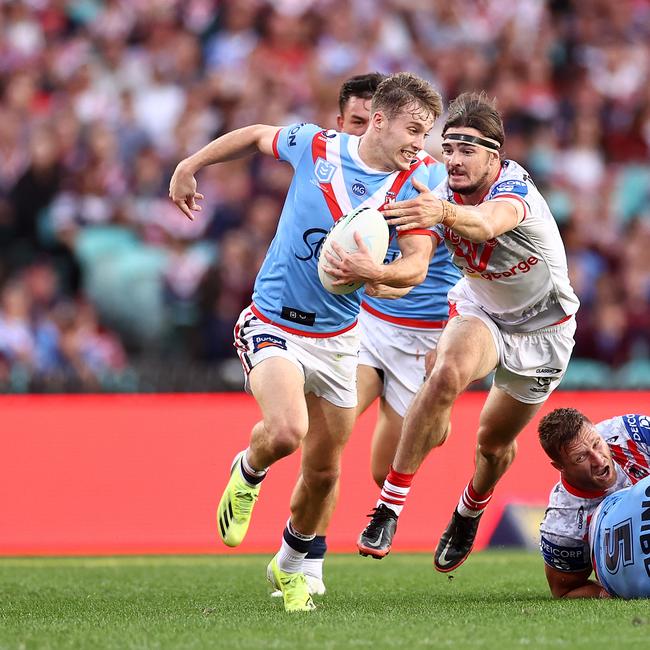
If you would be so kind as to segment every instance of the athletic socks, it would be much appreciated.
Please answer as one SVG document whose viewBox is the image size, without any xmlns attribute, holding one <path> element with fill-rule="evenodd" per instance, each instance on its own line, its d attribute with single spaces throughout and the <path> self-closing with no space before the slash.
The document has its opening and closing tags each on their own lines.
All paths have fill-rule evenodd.
<svg viewBox="0 0 650 650">
<path fill-rule="evenodd" d="M 323 578 L 323 570 L 324 558 L 327 550 L 326 537 L 322 536 L 316 535 L 312 542 L 308 553 L 303 562 L 303 571 L 305 575 L 309 575 L 322 580 Z"/>
<path fill-rule="evenodd" d="M 413 480 L 415 474 L 408 474 L 396 472 L 391 465 L 389 473 L 383 484 L 379 500 L 377 502 L 377 506 L 383 504 L 394 512 L 398 516 L 400 515 Z"/>
<path fill-rule="evenodd" d="M 239 464 L 242 477 L 249 485 L 254 486 L 259 484 L 265 477 L 268 471 L 268 467 L 262 470 L 254 470 L 249 464 L 247 460 L 247 454 L 249 450 L 248 447 L 241 457 L 241 461 Z"/>
<path fill-rule="evenodd" d="M 482 514 L 492 498 L 493 490 L 483 494 L 477 493 L 473 487 L 471 479 L 463 492 L 456 509 L 461 516 L 475 518 Z"/>
<path fill-rule="evenodd" d="M 295 573 L 302 572 L 304 560 L 308 553 L 316 535 L 304 535 L 294 529 L 289 519 L 283 533 L 283 538 L 281 548 L 277 555 L 277 562 L 279 570 L 289 573 Z"/>
</svg>

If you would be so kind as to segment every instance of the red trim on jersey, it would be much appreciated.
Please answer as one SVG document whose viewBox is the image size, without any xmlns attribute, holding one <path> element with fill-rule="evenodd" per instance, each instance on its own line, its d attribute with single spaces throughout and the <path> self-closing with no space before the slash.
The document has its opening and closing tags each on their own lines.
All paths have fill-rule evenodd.
<svg viewBox="0 0 650 650">
<path fill-rule="evenodd" d="M 600 490 L 590 491 L 582 490 L 573 486 L 569 484 L 563 476 L 561 476 L 561 483 L 569 493 L 573 495 L 581 498 L 590 499 L 602 497 L 606 494 L 606 490 Z"/>
<path fill-rule="evenodd" d="M 281 129 L 278 129 L 274 137 L 272 144 L 273 155 L 274 155 L 276 159 L 280 160 L 280 156 L 279 151 L 277 145 Z"/>
<path fill-rule="evenodd" d="M 429 154 L 427 154 L 417 158 L 417 159 L 422 161 L 422 163 L 428 166 L 431 166 L 440 162 Z"/>
<path fill-rule="evenodd" d="M 521 202 L 524 208 L 524 215 L 522 219 L 519 223 L 523 222 L 528 214 L 528 206 L 524 199 L 520 196 L 513 194 L 500 194 L 489 200 L 493 201 L 497 201 L 502 198 L 515 199 Z"/>
<path fill-rule="evenodd" d="M 386 195 L 387 196 L 397 197 L 399 193 L 406 181 L 417 168 L 422 164 L 422 160 L 416 158 L 414 163 L 406 170 L 402 170 L 396 177 Z M 382 210 L 389 202 L 387 199 L 379 209 Z"/>
<path fill-rule="evenodd" d="M 398 231 L 397 234 L 398 238 L 408 235 L 425 235 L 434 236 L 434 232 L 430 230 L 426 229 L 413 229 L 405 231 Z"/>
<path fill-rule="evenodd" d="M 376 317 L 384 321 L 399 325 L 423 329 L 442 329 L 447 324 L 448 320 L 438 321 L 431 321 L 416 319 L 400 317 L 385 314 L 372 307 L 367 302 L 362 301 L 361 306 L 364 310 Z"/>
<path fill-rule="evenodd" d="M 319 182 L 318 184 L 321 189 L 333 219 L 335 222 L 343 216 L 343 213 L 334 194 L 330 183 L 325 183 Z M 317 132 L 312 139 L 312 157 L 314 164 L 319 157 L 327 161 L 327 152 L 326 139 L 322 136 L 322 132 Z"/>
<path fill-rule="evenodd" d="M 488 194 L 490 189 L 498 180 L 504 168 L 501 166 L 497 175 L 491 183 L 486 191 L 477 203 L 473 205 L 478 205 L 482 203 Z M 457 204 L 461 205 L 465 205 L 461 195 L 456 192 L 453 192 L 453 197 Z"/>
<path fill-rule="evenodd" d="M 297 335 L 309 338 L 327 338 L 342 334 L 350 330 L 356 326 L 358 320 L 356 320 L 350 325 L 340 330 L 332 332 L 308 332 L 289 327 L 274 321 L 263 315 L 253 303 L 250 308 L 254 315 L 264 322 L 275 326 L 291 334 Z"/>
</svg>

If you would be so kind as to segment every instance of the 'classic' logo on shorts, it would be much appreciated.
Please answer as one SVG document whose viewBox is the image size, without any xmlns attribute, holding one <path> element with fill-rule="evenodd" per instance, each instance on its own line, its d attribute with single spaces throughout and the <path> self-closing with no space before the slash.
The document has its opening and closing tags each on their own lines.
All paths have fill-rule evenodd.
<svg viewBox="0 0 650 650">
<path fill-rule="evenodd" d="M 286 340 L 269 334 L 253 335 L 253 352 L 257 352 L 269 347 L 276 347 L 285 350 L 287 350 Z"/>
<path fill-rule="evenodd" d="M 534 386 L 530 388 L 531 392 L 544 393 L 548 393 L 550 388 L 551 381 L 557 378 L 545 377 L 534 377 L 535 380 L 538 386 L 534 388 Z"/>
</svg>

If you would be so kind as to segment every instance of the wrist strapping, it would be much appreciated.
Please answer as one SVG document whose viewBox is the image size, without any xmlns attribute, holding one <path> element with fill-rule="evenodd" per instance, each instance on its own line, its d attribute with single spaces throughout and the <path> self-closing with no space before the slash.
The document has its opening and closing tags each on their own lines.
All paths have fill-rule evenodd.
<svg viewBox="0 0 650 650">
<path fill-rule="evenodd" d="M 441 199 L 442 213 L 442 218 L 441 223 L 445 226 L 449 228 L 453 228 L 453 226 L 457 220 L 458 216 L 457 213 L 456 206 L 449 202 Z"/>
</svg>

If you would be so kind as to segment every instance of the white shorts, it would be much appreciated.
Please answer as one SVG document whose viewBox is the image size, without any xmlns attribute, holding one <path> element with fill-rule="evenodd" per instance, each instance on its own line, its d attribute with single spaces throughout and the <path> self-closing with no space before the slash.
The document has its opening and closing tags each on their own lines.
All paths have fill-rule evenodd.
<svg viewBox="0 0 650 650">
<path fill-rule="evenodd" d="M 451 291 L 449 299 L 459 315 L 478 318 L 487 326 L 491 333 L 499 356 L 499 361 L 493 381 L 494 385 L 518 401 L 528 404 L 535 404 L 544 402 L 559 384 L 566 371 L 574 345 L 576 322 L 574 317 L 555 325 L 524 333 L 509 333 L 502 331 L 487 313 L 461 293 Z"/>
<path fill-rule="evenodd" d="M 359 355 L 359 364 L 379 369 L 383 374 L 383 395 L 387 403 L 403 418 L 408 407 L 425 378 L 425 354 L 436 346 L 443 329 L 428 329 L 410 328 L 390 323 L 372 315 L 362 309 L 359 319 L 361 334 L 361 345 Z"/>
<path fill-rule="evenodd" d="M 358 325 L 341 334 L 323 338 L 303 336 L 290 333 L 272 324 L 261 321 L 249 307 L 242 311 L 234 330 L 235 340 L 234 345 L 240 358 L 245 374 L 245 390 L 251 393 L 248 378 L 251 369 L 266 358 L 281 357 L 289 360 L 300 370 L 304 378 L 304 391 L 325 399 L 336 406 L 348 408 L 356 407 L 357 403 L 356 375 L 358 362 L 359 336 Z"/>
</svg>

